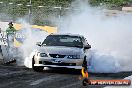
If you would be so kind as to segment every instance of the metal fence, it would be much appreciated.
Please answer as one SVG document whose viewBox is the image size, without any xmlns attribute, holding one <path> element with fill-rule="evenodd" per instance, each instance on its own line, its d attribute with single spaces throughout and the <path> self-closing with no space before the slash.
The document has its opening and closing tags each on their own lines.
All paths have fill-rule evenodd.
<svg viewBox="0 0 132 88">
<path fill-rule="evenodd" d="M 0 2 L 0 20 L 3 21 L 11 21 L 16 22 L 21 18 L 27 20 L 25 21 L 32 23 L 30 24 L 45 25 L 51 26 L 55 26 L 57 25 L 53 23 L 57 23 L 60 19 L 62 15 L 63 16 L 67 13 L 69 9 L 65 7 L 45 6 L 40 6 L 42 5 L 36 6 L 31 5 L 33 4 L 27 4 L 25 5 L 17 3 L 13 4 L 15 3 L 6 3 Z"/>
</svg>

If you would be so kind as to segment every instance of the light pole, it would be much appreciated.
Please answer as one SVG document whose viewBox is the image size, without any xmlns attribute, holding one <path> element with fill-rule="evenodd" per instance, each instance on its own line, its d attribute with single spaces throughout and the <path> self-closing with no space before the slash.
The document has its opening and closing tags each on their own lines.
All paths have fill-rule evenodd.
<svg viewBox="0 0 132 88">
<path fill-rule="evenodd" d="M 62 12 L 61 14 L 62 7 L 52 7 L 55 9 L 59 9 L 59 19 L 61 19 L 61 16 Z"/>
<path fill-rule="evenodd" d="M 0 8 L 2 8 L 2 6 L 3 2 L 0 2 Z"/>
<path fill-rule="evenodd" d="M 61 22 L 62 24 L 61 19 L 62 11 L 62 7 L 61 6 L 59 7 L 53 7 L 54 9 L 58 9 L 59 11 L 58 17 L 59 21 L 57 22 L 58 24 L 58 29 L 61 29 Z"/>
<path fill-rule="evenodd" d="M 31 8 L 32 0 L 30 0 L 29 5 L 27 5 L 29 8 L 29 10 L 28 17 L 29 15 L 28 19 L 30 25 L 31 22 L 31 16 L 32 12 L 31 14 L 32 6 Z"/>
</svg>

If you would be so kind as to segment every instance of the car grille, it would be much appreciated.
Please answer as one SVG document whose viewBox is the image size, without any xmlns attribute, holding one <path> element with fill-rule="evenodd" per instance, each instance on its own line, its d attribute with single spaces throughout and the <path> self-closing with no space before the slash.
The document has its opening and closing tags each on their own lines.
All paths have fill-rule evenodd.
<svg viewBox="0 0 132 88">
<path fill-rule="evenodd" d="M 51 57 L 56 58 L 64 58 L 66 55 L 54 54 L 49 54 Z"/>
<path fill-rule="evenodd" d="M 52 65 L 65 66 L 76 66 L 76 63 L 54 63 L 46 61 L 44 61 L 43 64 L 46 65 Z"/>
</svg>

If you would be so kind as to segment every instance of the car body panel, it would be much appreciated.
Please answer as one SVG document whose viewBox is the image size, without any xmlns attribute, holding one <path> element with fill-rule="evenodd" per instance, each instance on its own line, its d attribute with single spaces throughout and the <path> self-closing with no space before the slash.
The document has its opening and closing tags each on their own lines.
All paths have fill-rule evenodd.
<svg viewBox="0 0 132 88">
<path fill-rule="evenodd" d="M 70 68 L 77 69 L 81 69 L 83 67 L 81 66 L 61 66 L 53 65 L 49 65 L 37 64 L 33 65 L 35 66 L 39 66 L 48 67 L 61 68 Z"/>
</svg>

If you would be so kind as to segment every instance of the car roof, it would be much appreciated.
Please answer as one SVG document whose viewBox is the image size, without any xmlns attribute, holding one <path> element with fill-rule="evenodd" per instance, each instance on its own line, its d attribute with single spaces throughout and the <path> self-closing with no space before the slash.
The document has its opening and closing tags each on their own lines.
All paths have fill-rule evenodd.
<svg viewBox="0 0 132 88">
<path fill-rule="evenodd" d="M 82 35 L 76 34 L 66 33 L 64 34 L 49 34 L 52 35 L 63 35 L 74 36 L 85 37 Z"/>
</svg>

